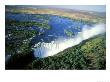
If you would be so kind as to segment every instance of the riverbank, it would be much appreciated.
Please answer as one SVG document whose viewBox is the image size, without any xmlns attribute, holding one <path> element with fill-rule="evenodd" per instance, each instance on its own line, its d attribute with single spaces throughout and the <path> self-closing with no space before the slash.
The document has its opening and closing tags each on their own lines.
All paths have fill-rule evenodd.
<svg viewBox="0 0 110 82">
<path fill-rule="evenodd" d="M 54 9 L 50 8 L 34 8 L 36 9 L 32 8 L 22 8 L 21 6 L 21 8 L 10 6 L 11 7 L 6 7 L 6 12 L 20 13 L 31 14 L 47 14 L 56 15 L 69 18 L 75 20 L 88 22 L 101 23 L 105 23 L 105 19 L 106 21 L 105 16 L 100 16 L 96 14 L 98 12 L 93 12 L 91 13 L 90 11 L 90 13 L 86 11 L 81 11 L 71 10 L 69 11 L 65 9 L 56 9 L 52 8 Z"/>
<path fill-rule="evenodd" d="M 105 34 L 100 34 L 102 35 L 98 35 L 94 37 L 84 41 L 82 43 L 67 49 L 53 56 L 48 57 L 44 58 L 38 58 L 31 63 L 25 68 L 27 69 L 31 69 L 46 70 L 50 69 L 53 70 L 62 70 L 60 69 L 67 70 L 74 70 L 72 69 L 80 70 L 84 70 L 93 69 L 91 70 L 95 69 L 100 70 L 98 69 L 102 70 L 106 69 L 106 45 Z"/>
</svg>

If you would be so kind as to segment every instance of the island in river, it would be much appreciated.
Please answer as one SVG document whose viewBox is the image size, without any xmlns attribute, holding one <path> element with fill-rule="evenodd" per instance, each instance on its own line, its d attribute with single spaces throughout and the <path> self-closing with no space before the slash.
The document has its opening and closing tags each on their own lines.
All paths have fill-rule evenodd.
<svg viewBox="0 0 110 82">
<path fill-rule="evenodd" d="M 49 8 L 34 6 L 33 7 L 27 6 L 8 6 L 8 5 L 4 8 L 6 8 L 5 13 L 5 41 L 6 39 L 5 46 L 5 64 L 6 69 L 81 69 L 79 70 L 86 69 L 105 69 L 106 67 L 106 55 L 105 50 L 106 52 L 105 23 L 106 17 L 98 12 L 94 12 L 74 10 L 67 9 Z"/>
</svg>

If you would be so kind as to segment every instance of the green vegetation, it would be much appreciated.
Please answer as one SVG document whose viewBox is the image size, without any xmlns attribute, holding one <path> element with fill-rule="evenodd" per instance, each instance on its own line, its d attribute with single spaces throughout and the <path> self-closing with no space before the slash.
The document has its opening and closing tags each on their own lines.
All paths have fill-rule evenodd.
<svg viewBox="0 0 110 82">
<path fill-rule="evenodd" d="M 106 59 L 106 43 L 104 42 L 106 42 L 104 34 L 103 36 L 101 36 L 97 38 L 85 43 L 85 45 L 81 46 L 81 50 L 83 51 L 84 55 L 88 62 L 88 68 L 91 69 L 105 69 L 106 63 L 105 65 Z"/>
<path fill-rule="evenodd" d="M 32 29 L 31 31 L 32 26 L 35 26 L 37 28 L 50 29 L 50 26 L 48 25 L 48 21 L 44 20 L 46 21 L 39 23 L 41 22 L 34 22 L 24 21 L 10 20 L 6 19 L 5 26 L 6 24 L 5 31 L 5 40 L 6 40 L 5 44 L 6 50 L 5 48 L 6 55 L 9 54 L 7 55 L 11 55 L 11 59 L 6 62 L 6 69 L 23 69 L 25 66 L 26 65 L 31 61 L 32 62 L 34 58 L 33 53 L 31 48 L 32 44 L 31 43 L 31 39 L 35 36 L 39 34 L 44 34 L 37 31 L 38 30 L 34 30 Z M 31 30 L 28 30 L 29 29 Z"/>
<path fill-rule="evenodd" d="M 88 69 L 105 69 L 106 67 L 106 55 L 105 51 L 106 51 L 105 41 L 106 43 L 105 39 L 105 35 L 99 35 L 95 37 L 88 40 L 84 41 L 80 44 L 65 50 L 55 55 L 55 56 L 43 58 L 39 58 L 35 59 L 32 63 L 28 64 L 29 65 L 25 68 L 30 69 L 80 69 L 78 70 L 85 69 L 83 70 Z"/>
<path fill-rule="evenodd" d="M 12 31 L 10 38 L 9 35 L 6 39 L 6 44 L 5 42 L 6 49 L 6 53 L 13 55 L 17 54 L 18 53 L 28 53 L 28 52 L 30 49 L 29 42 L 30 44 L 31 38 L 32 37 L 36 34 L 33 30 L 32 32 L 30 31 L 31 32 L 25 31 L 14 31 L 13 33 Z M 15 32 L 17 33 L 14 33 Z"/>
<path fill-rule="evenodd" d="M 73 32 L 68 30 L 64 29 L 64 32 L 67 36 L 72 37 L 74 35 Z"/>
<path fill-rule="evenodd" d="M 39 19 L 44 19 L 44 17 L 40 15 L 36 15 L 36 18 Z"/>
<path fill-rule="evenodd" d="M 6 63 L 6 69 L 80 69 L 78 70 L 87 69 L 106 69 L 106 41 L 105 34 L 103 35 L 99 35 L 95 37 L 88 40 L 84 41 L 80 44 L 73 47 L 67 49 L 53 56 L 48 57 L 44 58 L 34 58 L 31 48 L 30 42 L 32 37 L 40 33 L 34 30 L 29 30 L 29 31 L 24 28 L 27 28 L 34 24 L 33 23 L 25 22 L 24 23 L 15 21 L 7 21 L 6 19 L 6 42 L 5 44 L 6 48 L 5 50 L 6 54 L 10 54 L 12 55 L 11 59 L 7 62 Z M 71 31 L 64 29 L 65 34 L 70 37 L 74 35 Z M 80 29 L 80 27 L 76 27 L 76 29 Z M 20 28 L 15 28 L 18 27 Z"/>
<path fill-rule="evenodd" d="M 51 29 L 50 28 L 50 26 L 49 26 L 47 21 L 41 22 L 42 23 L 38 22 L 25 21 L 21 21 L 11 20 L 7 20 L 7 23 L 5 23 L 9 26 L 14 26 L 23 27 L 27 28 L 25 27 L 35 26 L 39 28 Z"/>
<path fill-rule="evenodd" d="M 37 33 L 38 35 L 38 32 L 34 30 L 30 30 L 30 31 L 24 29 L 29 27 L 25 27 L 28 25 L 26 22 L 21 22 L 10 20 L 6 20 L 6 27 L 5 31 L 6 35 L 5 40 L 6 38 L 5 47 L 6 45 L 6 50 L 5 50 L 7 54 L 16 55 L 14 54 L 23 53 L 28 53 L 30 50 L 30 44 L 29 46 L 32 37 L 34 37 Z"/>
<path fill-rule="evenodd" d="M 83 12 L 79 11 L 81 12 L 75 11 L 71 12 L 56 10 L 58 9 L 53 10 L 55 9 L 51 9 L 45 8 L 41 9 L 37 8 L 38 9 L 28 8 L 20 8 L 13 6 L 14 7 L 10 6 L 6 6 L 6 10 L 7 12 L 18 13 L 24 13 L 28 14 L 26 13 L 31 14 L 47 14 L 56 15 L 67 18 L 79 21 L 81 22 L 84 21 L 84 23 L 105 23 L 106 18 L 104 17 L 106 16 L 101 15 L 103 16 L 98 15 L 98 13 L 96 12 L 94 12 L 91 14 L 85 11 L 86 12 Z M 38 18 L 42 18 L 42 16 L 35 16 Z"/>
<path fill-rule="evenodd" d="M 16 7 L 16 8 L 6 6 L 6 12 L 10 12 L 16 14 L 20 13 L 33 14 L 37 14 L 36 17 L 36 19 L 40 20 L 40 22 L 29 21 L 25 21 L 9 20 L 6 19 L 5 30 L 5 49 L 6 55 L 11 55 L 11 57 L 6 64 L 6 69 L 47 69 L 69 69 L 69 70 L 76 69 L 80 70 L 84 69 L 106 69 L 106 41 L 105 34 L 103 35 L 99 35 L 93 38 L 86 40 L 79 44 L 73 47 L 66 49 L 63 51 L 53 56 L 51 56 L 44 58 L 35 58 L 33 55 L 31 39 L 35 36 L 45 34 L 42 32 L 40 32 L 36 30 L 34 30 L 33 26 L 37 28 L 45 29 L 47 30 L 51 29 L 51 28 L 48 23 L 49 23 L 49 17 L 50 15 L 54 15 L 65 18 L 71 19 L 74 21 L 80 22 L 86 24 L 92 24 L 101 23 L 105 23 L 105 17 L 103 17 L 86 14 L 79 12 L 72 12 L 74 13 L 65 12 L 49 9 L 36 9 L 38 10 L 30 9 L 21 9 Z M 64 33 L 68 36 L 70 37 L 74 36 L 74 33 L 70 30 L 68 30 L 64 29 Z M 79 31 L 81 31 L 80 25 L 73 28 Z M 33 47 L 38 48 L 40 45 L 40 43 L 35 43 L 37 44 Z M 45 16 L 38 14 L 46 14 Z"/>
<path fill-rule="evenodd" d="M 29 30 L 27 29 L 33 26 L 35 26 L 37 28 L 50 29 L 50 26 L 48 25 L 48 21 L 44 20 L 46 21 L 39 23 L 41 22 L 36 22 L 22 21 L 10 20 L 6 19 L 6 31 L 5 29 L 6 33 L 6 44 L 5 42 L 6 48 L 6 52 L 9 54 L 14 55 L 14 54 L 27 52 L 30 48 L 31 46 L 29 45 L 32 38 L 33 37 L 37 34 L 42 34 L 44 33 L 40 33 L 36 30 Z"/>
<path fill-rule="evenodd" d="M 76 26 L 73 28 L 79 31 L 81 31 L 81 27 L 80 26 Z"/>
</svg>

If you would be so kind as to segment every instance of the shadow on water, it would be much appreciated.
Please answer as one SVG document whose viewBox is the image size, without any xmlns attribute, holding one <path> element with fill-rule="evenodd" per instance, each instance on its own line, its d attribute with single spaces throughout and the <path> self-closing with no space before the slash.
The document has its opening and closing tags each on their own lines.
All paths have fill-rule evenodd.
<svg viewBox="0 0 110 82">
<path fill-rule="evenodd" d="M 48 25 L 52 27 L 53 28 L 48 29 L 38 28 L 34 26 L 33 26 L 27 29 L 30 30 L 35 30 L 39 32 L 35 37 L 33 37 L 29 45 L 32 46 L 37 45 L 35 44 L 39 42 L 41 43 L 41 47 L 38 48 L 33 51 L 28 52 L 30 53 L 24 54 L 25 53 L 20 54 L 16 54 L 11 57 L 6 63 L 6 69 L 25 69 L 24 67 L 34 60 L 35 57 L 42 57 L 40 58 L 51 56 L 56 54 L 68 48 L 78 44 L 82 41 L 92 37 L 95 35 L 102 33 L 104 30 L 105 25 L 101 25 L 95 26 L 97 28 L 93 28 L 92 23 L 91 24 L 87 24 L 83 22 L 78 21 L 74 21 L 67 18 L 62 18 L 58 16 L 54 16 L 50 15 L 49 14 Z M 6 14 L 6 18 L 11 19 L 17 20 L 20 21 L 32 21 L 36 22 L 40 21 L 34 16 L 38 16 L 37 15 L 27 14 L 8 14 L 10 13 Z M 61 37 L 66 38 L 71 38 L 66 40 L 61 39 Z M 75 38 L 77 39 L 73 39 L 74 36 L 79 36 Z M 83 27 L 84 29 L 86 24 L 86 29 L 83 30 Z M 46 15 L 42 15 L 43 17 L 44 18 L 44 16 L 48 16 Z M 88 30 L 91 29 L 88 27 L 91 27 L 92 30 Z M 60 41 L 57 39 L 60 38 Z M 47 19 L 43 19 L 46 20 L 48 20 Z M 102 27 L 104 28 L 101 28 Z M 83 31 L 85 32 L 82 32 Z M 59 41 L 56 41 L 57 40 Z"/>
</svg>

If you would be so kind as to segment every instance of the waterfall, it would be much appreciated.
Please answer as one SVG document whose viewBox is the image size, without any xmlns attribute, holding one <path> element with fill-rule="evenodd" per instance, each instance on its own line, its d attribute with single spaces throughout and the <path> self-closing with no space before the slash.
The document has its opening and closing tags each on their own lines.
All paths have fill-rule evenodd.
<svg viewBox="0 0 110 82">
<path fill-rule="evenodd" d="M 100 34 L 105 33 L 106 29 L 105 27 L 107 26 L 104 24 L 98 24 L 96 25 L 95 25 L 91 27 L 84 26 L 82 30 L 82 32 L 78 32 L 78 34 L 73 38 L 58 38 L 57 40 L 53 41 L 52 41 L 49 43 L 44 43 L 46 42 L 41 43 L 41 46 L 37 48 L 34 48 L 34 53 L 35 57 L 39 57 L 42 58 L 55 55 L 56 54 L 70 47 L 74 46 L 78 44 L 84 40 L 88 39 L 95 36 L 96 35 Z"/>
</svg>

